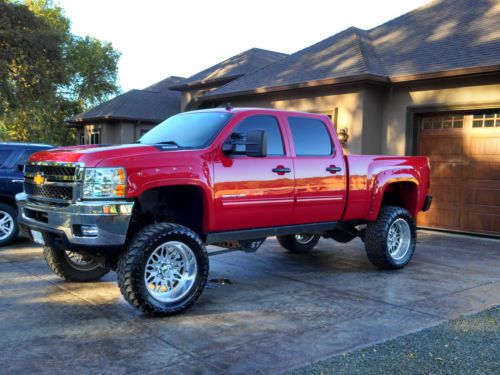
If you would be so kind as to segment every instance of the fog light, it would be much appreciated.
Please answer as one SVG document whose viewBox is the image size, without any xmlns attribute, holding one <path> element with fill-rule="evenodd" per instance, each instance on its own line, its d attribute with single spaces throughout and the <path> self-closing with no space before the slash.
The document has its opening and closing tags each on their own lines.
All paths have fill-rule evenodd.
<svg viewBox="0 0 500 375">
<path fill-rule="evenodd" d="M 98 229 L 96 225 L 81 225 L 80 229 L 83 236 L 88 237 L 97 237 L 98 233 Z"/>
</svg>

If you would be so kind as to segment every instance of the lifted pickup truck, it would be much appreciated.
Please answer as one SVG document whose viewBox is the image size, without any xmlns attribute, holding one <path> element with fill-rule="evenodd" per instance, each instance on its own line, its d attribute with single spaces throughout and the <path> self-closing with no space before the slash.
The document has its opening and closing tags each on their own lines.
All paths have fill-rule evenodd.
<svg viewBox="0 0 500 375">
<path fill-rule="evenodd" d="M 400 269 L 409 262 L 414 252 L 416 240 L 415 218 L 418 212 L 427 210 L 431 204 L 429 163 L 426 157 L 345 156 L 330 119 L 324 115 L 264 109 L 239 109 L 227 108 L 188 112 L 171 117 L 147 133 L 136 144 L 116 146 L 77 146 L 39 152 L 33 155 L 25 166 L 24 191 L 16 196 L 20 211 L 19 222 L 34 241 L 44 245 L 44 255 L 52 272 L 68 280 L 80 282 L 98 280 L 112 269 L 117 271 L 119 288 L 126 300 L 137 309 L 150 315 L 169 315 L 183 311 L 192 305 L 202 292 L 207 282 L 209 263 L 205 245 L 210 244 L 234 250 L 256 251 L 267 236 L 276 236 L 283 247 L 292 252 L 310 252 L 321 236 L 345 243 L 359 236 L 364 241 L 368 257 L 373 264 L 382 269 Z"/>
</svg>

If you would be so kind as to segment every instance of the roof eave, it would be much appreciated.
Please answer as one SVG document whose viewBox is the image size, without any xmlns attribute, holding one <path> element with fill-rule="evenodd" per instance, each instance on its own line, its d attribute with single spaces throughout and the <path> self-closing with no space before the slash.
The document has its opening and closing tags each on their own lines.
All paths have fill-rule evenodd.
<svg viewBox="0 0 500 375">
<path fill-rule="evenodd" d="M 478 67 L 463 68 L 443 71 L 431 72 L 416 74 L 407 75 L 393 76 L 389 78 L 391 83 L 401 83 L 433 79 L 445 78 L 463 76 L 469 76 L 488 73 L 500 72 L 500 64 Z"/>
<path fill-rule="evenodd" d="M 120 121 L 140 122 L 143 123 L 159 123 L 165 119 L 153 119 L 137 118 L 122 116 L 123 117 L 117 116 L 99 116 L 101 117 L 82 118 L 74 119 L 70 119 L 65 122 L 65 125 L 71 127 L 76 127 L 99 121 L 115 122 Z"/>
<path fill-rule="evenodd" d="M 240 77 L 244 74 L 239 74 L 237 75 L 228 76 L 220 78 L 207 80 L 203 80 L 192 82 L 185 84 L 177 85 L 169 87 L 170 90 L 179 91 L 187 91 L 197 89 L 201 89 L 225 84 Z"/>
<path fill-rule="evenodd" d="M 232 92 L 220 94 L 210 94 L 200 97 L 201 100 L 210 99 L 220 99 L 230 97 L 251 95 L 268 93 L 298 89 L 305 88 L 311 88 L 331 85 L 351 83 L 364 81 L 368 81 L 382 83 L 389 83 L 388 77 L 372 74 L 360 74 L 350 76 L 320 80 L 279 86 L 255 88 L 255 89 L 237 92 Z"/>
</svg>

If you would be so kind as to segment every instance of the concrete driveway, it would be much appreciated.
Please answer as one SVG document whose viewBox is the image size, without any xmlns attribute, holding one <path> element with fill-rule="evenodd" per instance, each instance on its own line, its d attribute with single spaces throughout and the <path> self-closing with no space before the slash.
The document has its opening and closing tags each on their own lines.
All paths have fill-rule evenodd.
<svg viewBox="0 0 500 375">
<path fill-rule="evenodd" d="M 420 231 L 415 258 L 404 270 L 393 272 L 377 271 L 366 259 L 362 243 L 357 240 L 345 246 L 323 239 L 312 254 L 298 255 L 284 252 L 272 238 L 256 254 L 232 253 L 211 257 L 210 279 L 227 279 L 224 283 L 212 282 L 194 307 L 184 314 L 176 317 L 155 319 L 142 316 L 123 301 L 112 273 L 100 283 L 81 284 L 64 282 L 51 274 L 43 260 L 40 247 L 22 241 L 0 252 L 0 373 L 7 374 L 34 372 L 41 373 L 201 373 L 277 373 L 422 329 L 465 314 L 478 311 L 500 303 L 500 241 Z"/>
</svg>

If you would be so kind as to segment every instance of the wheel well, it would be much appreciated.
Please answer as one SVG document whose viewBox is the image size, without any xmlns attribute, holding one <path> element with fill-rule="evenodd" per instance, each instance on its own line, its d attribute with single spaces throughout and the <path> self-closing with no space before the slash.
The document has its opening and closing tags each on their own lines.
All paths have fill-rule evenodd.
<svg viewBox="0 0 500 375">
<path fill-rule="evenodd" d="M 16 208 L 16 203 L 14 198 L 5 196 L 0 196 L 0 203 L 8 204 L 9 205 L 14 208 Z"/>
<path fill-rule="evenodd" d="M 416 216 L 416 207 L 418 196 L 418 190 L 416 184 L 412 182 L 398 182 L 396 183 L 392 183 L 385 189 L 384 194 L 382 200 L 381 206 L 396 206 L 401 207 L 406 209 L 410 212 L 412 216 Z"/>
<path fill-rule="evenodd" d="M 157 222 L 170 222 L 184 225 L 199 234 L 203 233 L 203 199 L 201 189 L 195 186 L 182 185 L 180 186 L 168 186 L 151 189 L 144 192 L 137 198 L 132 218 L 130 232 L 134 233 L 147 225 Z"/>
</svg>

